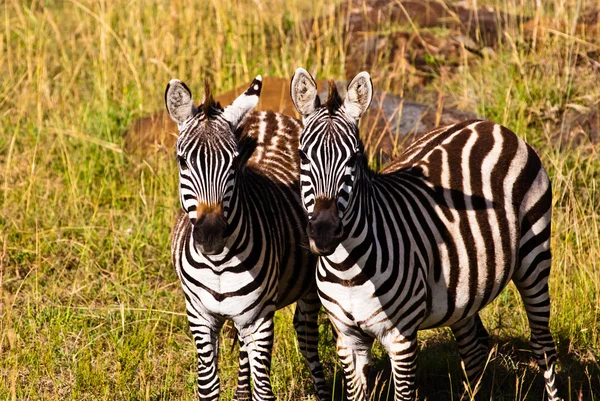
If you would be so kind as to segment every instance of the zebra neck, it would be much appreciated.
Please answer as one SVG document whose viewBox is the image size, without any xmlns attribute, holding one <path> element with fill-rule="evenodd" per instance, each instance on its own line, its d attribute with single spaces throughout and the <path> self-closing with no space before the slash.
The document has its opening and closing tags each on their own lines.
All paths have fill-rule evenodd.
<svg viewBox="0 0 600 401">
<path fill-rule="evenodd" d="M 250 214 L 248 210 L 248 203 L 247 196 L 242 185 L 238 184 L 244 179 L 241 173 L 236 176 L 236 183 L 231 196 L 229 208 L 230 212 L 227 217 L 228 231 L 227 245 L 226 246 L 227 250 L 226 254 L 231 256 L 244 251 L 244 243 L 246 242 L 249 228 L 251 225 L 250 218 Z"/>
<path fill-rule="evenodd" d="M 363 155 L 364 160 L 360 160 L 357 164 L 352 190 L 347 208 L 342 218 L 346 233 L 343 243 L 348 249 L 354 245 L 358 245 L 366 239 L 365 234 L 368 235 L 371 230 L 371 224 L 373 211 L 374 201 L 372 178 L 373 174 L 368 165 L 366 159 Z"/>
</svg>

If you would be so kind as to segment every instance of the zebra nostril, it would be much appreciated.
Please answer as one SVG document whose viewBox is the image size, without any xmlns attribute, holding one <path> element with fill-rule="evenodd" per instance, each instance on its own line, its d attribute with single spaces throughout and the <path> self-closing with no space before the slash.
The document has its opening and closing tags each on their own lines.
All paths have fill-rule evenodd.
<svg viewBox="0 0 600 401">
<path fill-rule="evenodd" d="M 343 234 L 343 225 L 340 221 L 333 234 L 334 237 L 337 238 L 341 237 Z"/>
<path fill-rule="evenodd" d="M 311 237 L 313 237 L 315 235 L 315 231 L 313 222 L 311 221 L 309 221 L 307 225 L 307 235 Z"/>
</svg>

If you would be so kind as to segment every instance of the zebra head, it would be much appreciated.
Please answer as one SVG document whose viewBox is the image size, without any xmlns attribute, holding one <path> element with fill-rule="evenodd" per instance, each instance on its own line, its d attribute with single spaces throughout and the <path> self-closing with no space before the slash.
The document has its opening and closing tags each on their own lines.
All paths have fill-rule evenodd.
<svg viewBox="0 0 600 401">
<path fill-rule="evenodd" d="M 370 77 L 367 72 L 361 72 L 350 82 L 345 99 L 341 99 L 334 81 L 329 81 L 329 95 L 325 104 L 321 105 L 315 80 L 305 69 L 297 68 L 291 83 L 291 98 L 297 110 L 302 116 L 304 128 L 300 138 L 299 152 L 301 160 L 301 196 L 309 217 L 307 232 L 312 252 L 319 255 L 331 255 L 340 243 L 344 234 L 343 219 L 344 213 L 350 201 L 358 160 L 362 161 L 363 146 L 358 133 L 358 121 L 371 102 L 373 89 Z"/>
<path fill-rule="evenodd" d="M 191 92 L 183 82 L 175 79 L 170 81 L 166 89 L 165 96 L 166 107 L 172 119 L 178 124 L 179 134 L 176 147 L 177 157 L 179 166 L 180 200 L 182 208 L 188 215 L 193 226 L 193 238 L 200 251 L 207 256 L 222 253 L 229 233 L 228 220 L 232 207 L 232 197 L 236 183 L 236 170 L 242 167 L 245 161 L 238 153 L 238 128 L 247 114 L 257 105 L 262 85 L 262 78 L 258 75 L 248 89 L 230 105 L 224 108 L 213 99 L 208 82 L 205 80 L 205 96 L 201 106 L 195 108 Z"/>
</svg>

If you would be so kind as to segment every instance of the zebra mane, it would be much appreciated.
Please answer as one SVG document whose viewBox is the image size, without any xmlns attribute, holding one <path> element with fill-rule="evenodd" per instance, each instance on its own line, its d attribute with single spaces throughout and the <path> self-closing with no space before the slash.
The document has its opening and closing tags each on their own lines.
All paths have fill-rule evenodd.
<svg viewBox="0 0 600 401">
<path fill-rule="evenodd" d="M 328 110 L 329 114 L 332 115 L 343 105 L 343 101 L 338 91 L 337 86 L 334 80 L 331 78 L 328 82 L 328 97 L 325 105 Z"/>
<path fill-rule="evenodd" d="M 208 78 L 205 78 L 204 83 L 205 94 L 204 95 L 204 101 L 201 108 L 205 116 L 210 118 L 216 115 L 217 110 L 222 110 L 220 103 L 215 101 L 213 97 L 210 85 Z"/>
<path fill-rule="evenodd" d="M 240 133 L 241 138 L 238 143 L 238 166 L 245 166 L 248 161 L 252 156 L 257 147 L 258 143 L 257 139 L 248 134 L 244 134 Z M 242 131 L 240 128 L 238 131 Z"/>
</svg>

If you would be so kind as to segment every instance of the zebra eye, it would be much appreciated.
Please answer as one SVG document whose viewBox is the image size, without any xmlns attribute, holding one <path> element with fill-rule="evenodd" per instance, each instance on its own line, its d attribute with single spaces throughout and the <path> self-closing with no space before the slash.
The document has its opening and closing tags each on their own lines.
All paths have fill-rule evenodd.
<svg viewBox="0 0 600 401">
<path fill-rule="evenodd" d="M 178 156 L 178 160 L 181 171 L 187 171 L 189 169 L 187 163 L 186 163 L 184 158 L 180 156 Z"/>
<path fill-rule="evenodd" d="M 356 162 L 357 156 L 360 154 L 358 153 L 353 153 L 349 159 L 347 163 L 348 167 L 354 167 L 354 166 Z"/>
<path fill-rule="evenodd" d="M 233 155 L 231 164 L 233 169 L 234 169 L 238 168 L 240 164 L 240 160 L 241 158 L 238 152 L 234 153 Z"/>
<path fill-rule="evenodd" d="M 347 166 L 352 168 L 356 164 L 356 160 L 361 156 L 362 156 L 362 152 L 360 148 L 357 148 L 348 160 L 347 165 Z"/>
<path fill-rule="evenodd" d="M 301 160 L 301 163 L 308 163 L 310 162 L 306 154 L 302 149 L 298 149 L 298 153 Z"/>
</svg>

